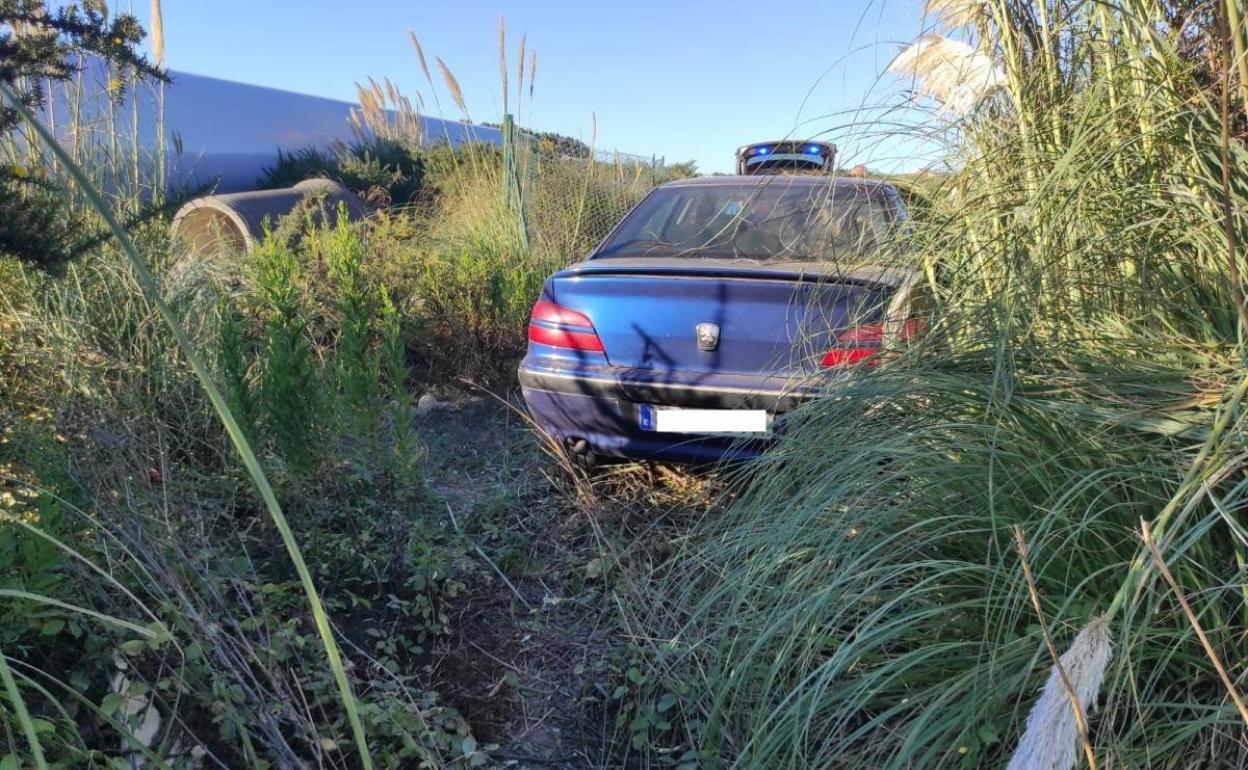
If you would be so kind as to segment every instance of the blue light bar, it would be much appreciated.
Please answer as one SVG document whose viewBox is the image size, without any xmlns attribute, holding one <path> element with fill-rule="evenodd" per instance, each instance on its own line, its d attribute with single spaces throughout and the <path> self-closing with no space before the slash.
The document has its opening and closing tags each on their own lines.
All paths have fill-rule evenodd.
<svg viewBox="0 0 1248 770">
<path fill-rule="evenodd" d="M 755 150 L 755 155 L 767 155 L 770 151 L 770 147 L 760 147 Z"/>
<path fill-rule="evenodd" d="M 816 145 L 809 145 L 805 148 L 805 152 L 809 154 L 821 154 L 821 148 Z"/>
</svg>

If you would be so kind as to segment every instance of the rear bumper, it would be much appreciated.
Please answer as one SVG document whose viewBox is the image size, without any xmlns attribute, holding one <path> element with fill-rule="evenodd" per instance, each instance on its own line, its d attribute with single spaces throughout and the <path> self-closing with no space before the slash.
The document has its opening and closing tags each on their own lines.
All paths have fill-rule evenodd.
<svg viewBox="0 0 1248 770">
<path fill-rule="evenodd" d="M 686 462 L 712 462 L 725 459 L 743 459 L 757 455 L 766 445 L 766 440 L 745 441 L 725 436 L 659 433 L 639 429 L 637 406 L 642 404 L 731 409 L 763 409 L 779 415 L 818 395 L 816 388 L 789 385 L 784 379 L 736 375 L 661 372 L 593 366 L 572 369 L 544 367 L 526 357 L 518 372 L 523 395 L 535 420 L 542 429 L 557 441 L 584 439 L 598 454 L 646 459 L 662 459 Z"/>
</svg>

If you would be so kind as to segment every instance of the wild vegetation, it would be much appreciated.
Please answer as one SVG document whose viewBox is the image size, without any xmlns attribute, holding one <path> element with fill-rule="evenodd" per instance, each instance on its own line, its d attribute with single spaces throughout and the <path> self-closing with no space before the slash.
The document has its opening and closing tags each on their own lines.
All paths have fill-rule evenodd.
<svg viewBox="0 0 1248 770">
<path fill-rule="evenodd" d="M 134 220 L 51 276 L 6 253 L 0 263 L 0 767 L 449 767 L 511 765 L 694 767 L 1237 767 L 1245 764 L 1239 659 L 1248 616 L 1248 532 L 1244 526 L 1244 288 L 1248 34 L 1236 3 L 929 2 L 963 46 L 928 38 L 905 59 L 919 91 L 938 99 L 951 144 L 943 173 L 912 179 L 916 218 L 900 246 L 923 266 L 933 298 L 928 335 L 877 367 L 854 373 L 793 417 L 775 449 L 756 463 L 710 476 L 627 465 L 591 482 L 571 471 L 543 476 L 540 442 L 506 406 L 420 407 L 480 386 L 506 397 L 532 299 L 549 270 L 584 253 L 652 183 L 690 170 L 621 161 L 522 131 L 514 155 L 484 145 L 434 146 L 411 130 L 419 100 L 373 83 L 362 98 L 357 145 L 285 155 L 266 177 L 275 186 L 316 174 L 340 179 L 380 208 L 366 223 L 329 225 L 303 211 L 279 222 L 254 253 L 201 262 L 183 260 L 163 221 Z M 110 142 L 38 160 L 80 205 L 85 227 L 104 232 L 109 211 L 139 212 L 153 166 L 109 149 Z M 543 730 L 547 714 L 578 722 L 588 738 L 576 752 L 527 757 L 515 733 Z M 521 115 L 537 61 L 522 42 L 507 93 Z M 468 117 L 457 83 L 439 59 L 440 90 L 414 37 L 427 85 Z M 94 198 L 83 183 L 137 175 L 141 181 Z M 33 133 L 3 160 L 29 168 Z M 512 706 L 542 706 L 518 730 Z M 500 62 L 512 60 L 500 28 Z"/>
<path fill-rule="evenodd" d="M 930 37 L 908 59 L 920 90 L 955 97 L 943 107 L 957 128 L 948 175 L 930 178 L 911 243 L 938 300 L 927 339 L 876 370 L 848 378 L 800 414 L 776 450 L 748 471 L 726 513 L 707 518 L 642 588 L 662 598 L 632 605 L 649 638 L 649 692 L 636 723 L 646 739 L 700 767 L 1237 767 L 1244 764 L 1241 643 L 1245 632 L 1244 443 L 1245 416 L 1243 263 L 1246 147 L 1234 137 L 1245 116 L 1244 27 L 1234 2 L 1198 5 L 1134 2 L 1117 4 L 932 2 L 929 7 L 976 44 L 943 47 Z M 960 90 L 978 71 L 981 89 L 969 101 Z M 1141 537 L 1148 530 L 1173 584 Z"/>
<path fill-rule="evenodd" d="M 471 474 L 472 491 L 456 487 L 464 450 L 420 429 L 456 421 L 416 413 L 420 396 L 436 404 L 472 383 L 505 393 L 524 343 L 524 322 L 542 277 L 592 244 L 656 179 L 653 165 L 542 154 L 521 142 L 508 163 L 494 146 L 464 145 L 455 150 L 392 131 L 330 156 L 308 151 L 282 158 L 270 174 L 272 183 L 347 172 L 352 186 L 380 207 L 366 223 L 326 225 L 310 206 L 276 223 L 255 252 L 207 260 L 185 258 L 163 219 L 119 225 L 115 212 L 138 211 L 155 182 L 153 158 L 129 153 L 134 136 L 117 126 L 118 154 L 105 145 L 62 146 L 11 89 L 4 96 L 22 122 L 22 138 L 5 145 L 9 163 L 33 164 L 82 205 L 82 227 L 114 232 L 52 276 L 7 253 L 0 262 L 0 528 L 0 657 L 3 766 L 130 767 L 478 766 L 501 761 L 461 711 L 439 695 L 471 688 L 441 672 L 461 614 L 501 586 L 522 583 L 528 559 L 509 533 L 525 503 L 543 499 L 555 516 L 567 498 L 557 483 L 519 478 L 517 468 L 534 468 L 541 444 L 523 429 L 519 447 Z M 107 92 L 118 112 L 143 72 L 131 69 L 125 87 Z M 108 185 L 115 173 L 141 174 L 139 185 Z M 512 434 L 505 411 L 486 435 Z"/>
<path fill-rule="evenodd" d="M 56 113 L 51 104 L 59 99 L 65 107 L 61 117 L 73 116 L 76 126 L 70 147 L 78 159 L 109 157 L 109 163 L 94 164 L 98 183 L 129 188 L 133 211 L 126 211 L 137 222 L 155 212 L 138 197 L 141 174 L 137 160 L 123 156 L 118 138 L 130 132 L 125 114 L 118 114 L 124 92 L 165 80 L 163 71 L 135 49 L 144 34 L 133 15 L 121 14 L 111 17 L 102 3 L 64 6 L 48 12 L 42 0 L 3 0 L 0 4 L 0 80 L 12 93 L 14 98 L 28 109 L 46 112 L 45 117 L 55 124 Z M 17 109 L 7 103 L 0 105 L 0 138 L 6 163 L 0 170 L 0 252 L 55 270 L 98 244 L 102 236 L 85 210 L 83 196 L 62 185 L 55 164 L 46 164 L 38 142 L 24 127 Z M 88 56 L 105 72 L 113 98 L 103 104 L 89 97 L 83 70 L 74 63 Z"/>
</svg>

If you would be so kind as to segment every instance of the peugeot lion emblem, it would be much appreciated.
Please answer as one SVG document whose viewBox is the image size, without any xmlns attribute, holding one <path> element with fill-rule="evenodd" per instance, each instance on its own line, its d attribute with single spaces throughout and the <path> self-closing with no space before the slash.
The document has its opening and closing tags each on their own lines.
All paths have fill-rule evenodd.
<svg viewBox="0 0 1248 770">
<path fill-rule="evenodd" d="M 703 351 L 715 351 L 718 345 L 720 333 L 720 325 L 713 323 L 701 323 L 696 326 L 696 336 L 699 349 Z"/>
</svg>

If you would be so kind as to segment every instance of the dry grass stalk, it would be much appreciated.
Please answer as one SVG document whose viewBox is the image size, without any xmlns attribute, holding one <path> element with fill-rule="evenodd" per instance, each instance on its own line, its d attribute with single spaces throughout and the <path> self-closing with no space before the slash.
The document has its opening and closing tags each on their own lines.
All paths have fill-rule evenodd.
<svg viewBox="0 0 1248 770">
<path fill-rule="evenodd" d="M 162 7 L 161 0 L 151 0 L 151 43 L 156 66 L 162 68 L 165 64 L 165 41 L 163 29 Z"/>
<path fill-rule="evenodd" d="M 519 102 L 522 96 L 524 88 L 525 68 L 525 62 L 527 35 L 523 35 L 519 45 L 518 58 L 518 72 L 517 95 L 517 101 Z"/>
<path fill-rule="evenodd" d="M 1090 770 L 1097 770 L 1097 764 L 1090 740 L 1085 709 L 1095 701 L 1111 652 L 1107 623 L 1104 618 L 1095 618 L 1080 631 L 1068 651 L 1060 657 L 1049 633 L 1027 556 L 1027 548 L 1021 527 L 1015 526 L 1014 534 L 1030 598 L 1041 628 L 1045 644 L 1054 664 L 1042 693 L 1028 716 L 1025 733 L 1006 770 L 1070 770 L 1076 763 L 1076 745 L 1081 745 Z"/>
<path fill-rule="evenodd" d="M 532 100 L 537 66 L 537 53 L 535 49 L 530 55 L 529 72 L 529 94 L 530 100 Z"/>
<path fill-rule="evenodd" d="M 350 111 L 349 120 L 354 132 L 361 138 L 369 136 L 417 144 L 423 144 L 423 127 L 420 120 L 420 113 L 409 98 L 405 96 L 397 86 L 386 77 L 380 82 L 370 77 L 366 85 L 356 84 L 359 107 Z"/>
<path fill-rule="evenodd" d="M 976 50 L 965 43 L 939 35 L 924 35 L 903 50 L 889 66 L 889 70 L 915 78 L 919 92 L 940 102 L 944 109 L 955 116 L 961 116 L 971 113 L 979 103 L 993 93 L 1005 83 L 1005 77 L 990 56 Z"/>
<path fill-rule="evenodd" d="M 981 0 L 927 0 L 925 7 L 925 13 L 942 21 L 945 26 L 952 29 L 973 24 L 985 11 L 985 3 Z"/>
<path fill-rule="evenodd" d="M 509 81 L 506 57 L 506 42 L 505 19 L 500 16 L 498 28 L 498 48 L 500 72 L 503 100 L 503 112 L 505 115 L 508 111 Z"/>
<path fill-rule="evenodd" d="M 434 57 L 440 69 L 453 100 L 463 115 L 466 121 L 471 122 L 471 121 L 461 89 L 456 79 L 450 69 L 440 57 Z"/>
<path fill-rule="evenodd" d="M 435 110 L 440 118 L 443 114 L 437 94 L 436 86 L 433 81 L 431 75 L 423 50 L 418 38 L 413 31 L 409 29 L 409 37 L 416 52 L 421 69 L 430 87 L 435 106 Z M 424 109 L 423 98 L 421 98 L 421 108 Z"/>
<path fill-rule="evenodd" d="M 1153 562 L 1160 572 L 1179 603 L 1190 624 L 1195 632 L 1207 656 L 1213 665 L 1246 726 L 1248 726 L 1248 709 L 1221 659 L 1215 651 L 1198 619 L 1166 563 L 1153 538 L 1148 522 L 1141 518 L 1141 536 L 1151 555 Z"/>
<path fill-rule="evenodd" d="M 422 47 L 414 31 L 409 30 L 409 37 L 414 47 L 423 73 L 427 81 L 432 88 L 434 86 Z"/>
</svg>

